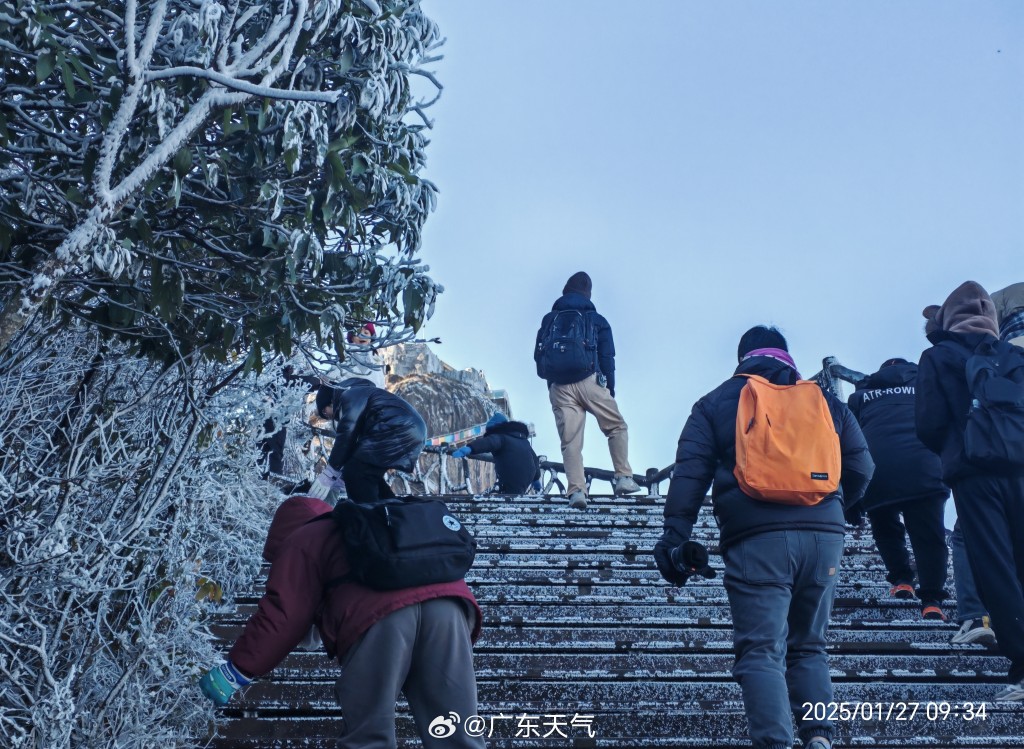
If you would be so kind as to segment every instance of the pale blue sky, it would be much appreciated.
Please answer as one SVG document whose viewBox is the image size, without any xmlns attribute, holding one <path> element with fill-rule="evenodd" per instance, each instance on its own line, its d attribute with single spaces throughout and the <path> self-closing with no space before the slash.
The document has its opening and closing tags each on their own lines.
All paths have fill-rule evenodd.
<svg viewBox="0 0 1024 749">
<path fill-rule="evenodd" d="M 617 401 L 630 426 L 630 458 L 635 472 L 672 463 L 678 435 L 694 401 L 733 372 L 737 339 L 751 324 L 772 323 L 783 329 L 801 372 L 811 376 L 827 354 L 856 369 L 872 371 L 889 356 L 917 357 L 925 347 L 921 310 L 970 277 L 993 290 L 1024 278 L 1024 4 L 1018 0 L 802 2 L 652 0 L 634 4 L 601 0 L 424 0 L 423 7 L 448 39 L 435 69 L 445 91 L 430 113 L 435 120 L 426 175 L 440 187 L 438 210 L 428 220 L 421 257 L 445 291 L 423 333 L 444 340 L 435 352 L 452 366 L 483 369 L 491 386 L 509 390 L 515 417 L 537 425 L 537 451 L 561 459 L 544 383 L 536 377 L 531 351 L 539 322 L 573 272 L 585 269 L 594 280 L 593 301 L 613 326 L 617 351 Z M 591 418 L 584 455 L 587 465 L 611 467 L 604 439 Z"/>
</svg>

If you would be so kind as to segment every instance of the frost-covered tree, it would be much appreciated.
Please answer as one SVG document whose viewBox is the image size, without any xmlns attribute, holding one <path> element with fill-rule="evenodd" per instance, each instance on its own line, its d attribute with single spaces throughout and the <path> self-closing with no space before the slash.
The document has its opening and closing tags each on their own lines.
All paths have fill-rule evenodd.
<svg viewBox="0 0 1024 749">
<path fill-rule="evenodd" d="M 425 65 L 439 42 L 437 29 L 413 0 L 71 0 L 0 0 L 0 350 L 40 311 L 82 321 L 134 343 L 137 349 L 165 360 L 193 354 L 220 360 L 242 351 L 258 369 L 266 351 L 286 352 L 305 335 L 340 351 L 343 327 L 348 319 L 396 320 L 395 339 L 419 327 L 438 290 L 413 258 L 424 220 L 435 201 L 435 187 L 418 175 L 424 162 L 426 109 L 441 89 Z"/>
<path fill-rule="evenodd" d="M 255 469 L 257 435 L 267 410 L 254 377 L 217 363 L 168 367 L 128 353 L 126 344 L 103 342 L 95 331 L 60 331 L 54 327 L 20 339 L 2 356 L 0 450 L 0 746 L 13 749 L 117 748 L 189 746 L 206 734 L 209 708 L 196 692 L 197 673 L 215 661 L 205 615 L 222 596 L 248 584 L 259 565 L 259 552 L 270 515 L 281 498 Z"/>
<path fill-rule="evenodd" d="M 372 319 L 387 342 L 411 337 L 428 314 L 438 289 L 414 256 L 436 189 L 419 175 L 424 161 L 426 110 L 441 88 L 426 69 L 439 34 L 416 0 L 70 0 L 0 0 L 0 709 L 0 747 L 39 749 L 192 746 L 211 715 L 194 688 L 196 674 L 215 658 L 203 616 L 221 597 L 246 584 L 258 565 L 262 535 L 280 496 L 256 468 L 264 421 L 294 414 L 302 394 L 280 390 L 269 399 L 265 381 L 281 371 L 264 363 L 282 357 L 341 352 L 344 329 Z"/>
</svg>

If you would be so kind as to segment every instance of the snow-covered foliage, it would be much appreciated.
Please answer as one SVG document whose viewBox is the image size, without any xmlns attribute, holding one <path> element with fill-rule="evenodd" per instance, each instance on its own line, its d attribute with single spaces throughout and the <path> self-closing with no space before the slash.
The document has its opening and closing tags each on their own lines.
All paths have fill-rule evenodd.
<svg viewBox="0 0 1024 749">
<path fill-rule="evenodd" d="M 423 321 L 438 290 L 413 258 L 437 189 L 419 176 L 424 160 L 426 111 L 441 87 L 426 66 L 440 41 L 436 25 L 422 13 L 418 0 L 112 0 L 103 3 L 0 0 L 0 350 L 41 310 L 85 322 L 137 346 L 140 351 L 166 363 L 193 354 L 222 362 L 242 351 L 257 369 L 269 351 L 287 354 L 308 335 L 324 349 L 338 348 L 351 320 L 398 321 L 386 331 L 396 340 L 408 339 Z M 429 101 L 415 98 L 412 78 L 428 82 Z"/>
<path fill-rule="evenodd" d="M 195 689 L 197 675 L 216 661 L 204 617 L 256 572 L 265 530 L 281 496 L 256 467 L 265 422 L 298 424 L 303 389 L 283 387 L 280 364 L 291 357 L 300 375 L 340 362 L 346 332 L 373 320 L 378 346 L 414 337 L 440 290 L 414 255 L 437 189 L 423 178 L 426 112 L 441 87 L 425 67 L 441 41 L 415 0 L 117 0 L 107 2 L 0 0 L 0 744 L 15 749 L 188 747 L 207 733 L 212 711 Z M 413 97 L 413 76 L 435 87 L 426 101 Z"/>
<path fill-rule="evenodd" d="M 259 566 L 265 531 L 281 496 L 256 468 L 264 419 L 295 410 L 303 394 L 267 388 L 262 378 L 214 363 L 165 367 L 139 357 L 79 326 L 79 330 L 31 330 L 34 345 L 10 347 L 0 359 L 0 406 L 3 410 L 0 459 L 0 745 L 8 749 L 83 747 L 187 747 L 206 734 L 212 711 L 195 686 L 199 673 L 216 662 L 205 616 L 250 583 Z"/>
</svg>

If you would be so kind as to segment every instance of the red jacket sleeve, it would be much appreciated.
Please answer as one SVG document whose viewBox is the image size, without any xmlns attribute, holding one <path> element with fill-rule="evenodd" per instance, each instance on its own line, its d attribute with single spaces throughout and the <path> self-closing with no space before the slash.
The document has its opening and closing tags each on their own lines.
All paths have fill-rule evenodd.
<svg viewBox="0 0 1024 749">
<path fill-rule="evenodd" d="M 294 543 L 283 548 L 270 571 L 264 596 L 260 600 L 257 611 L 247 622 L 243 632 L 229 653 L 228 658 L 244 672 L 254 676 L 263 676 L 279 664 L 309 632 L 322 599 L 324 587 L 321 562 L 322 546 Z"/>
</svg>

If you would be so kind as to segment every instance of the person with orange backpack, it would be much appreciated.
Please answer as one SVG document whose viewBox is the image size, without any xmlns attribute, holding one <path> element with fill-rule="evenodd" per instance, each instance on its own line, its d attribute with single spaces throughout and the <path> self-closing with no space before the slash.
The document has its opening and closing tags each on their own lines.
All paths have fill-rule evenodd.
<svg viewBox="0 0 1024 749">
<path fill-rule="evenodd" d="M 661 576 L 674 585 L 683 585 L 694 574 L 710 577 L 705 560 L 690 536 L 709 487 L 720 535 L 719 546 L 725 562 L 724 583 L 733 617 L 735 661 L 732 674 L 740 685 L 754 749 L 787 749 L 794 744 L 793 720 L 805 748 L 830 749 L 835 731 L 831 721 L 814 719 L 801 705 L 833 702 L 825 640 L 844 543 L 844 507 L 859 503 L 875 468 L 860 428 L 847 406 L 813 382 L 801 380 L 782 333 L 773 327 L 755 326 L 742 335 L 737 351 L 739 364 L 732 377 L 696 402 L 680 436 L 665 511 L 664 532 L 653 551 Z"/>
</svg>

